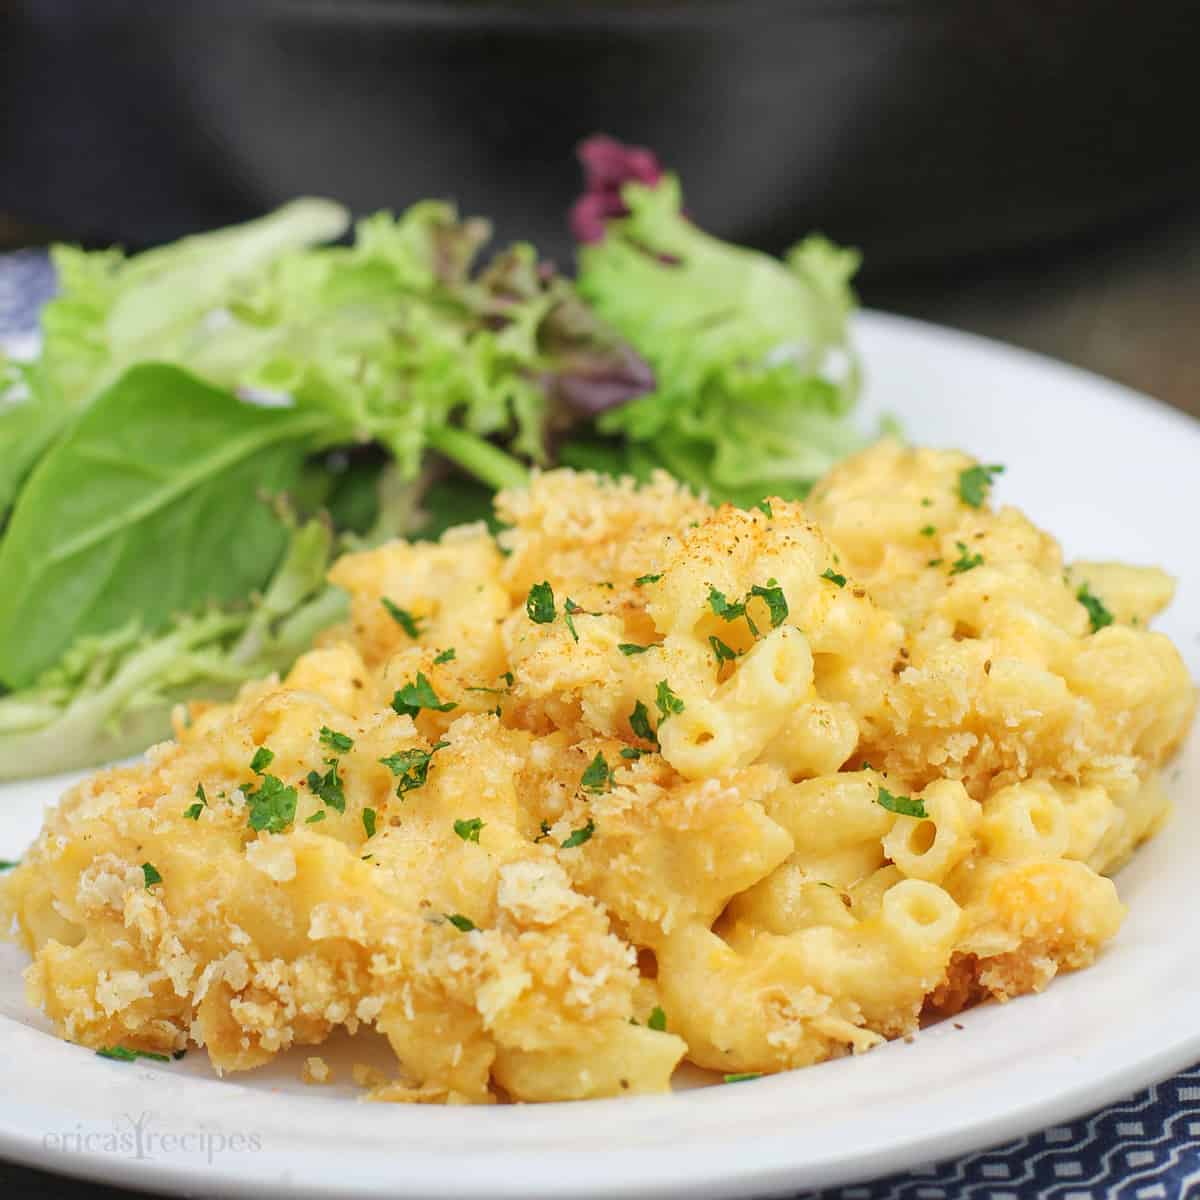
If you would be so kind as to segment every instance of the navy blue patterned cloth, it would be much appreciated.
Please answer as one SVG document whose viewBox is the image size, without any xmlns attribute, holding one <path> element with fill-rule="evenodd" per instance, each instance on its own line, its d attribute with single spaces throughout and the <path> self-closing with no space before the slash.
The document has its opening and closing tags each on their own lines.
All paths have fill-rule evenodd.
<svg viewBox="0 0 1200 1200">
<path fill-rule="evenodd" d="M 1200 1200 L 1200 1066 L 1196 1067 L 1089 1117 L 957 1159 L 860 1184 L 803 1195 L 803 1200 Z M 54 290 L 53 273 L 45 253 L 31 250 L 0 256 L 0 341 L 29 342 L 36 329 L 37 311 Z"/>
<path fill-rule="evenodd" d="M 804 1194 L 795 1200 L 1152 1200 L 1186 1200 L 1200 1196 L 1200 1065 L 1074 1123 L 1055 1127 L 970 1155 L 861 1184 Z"/>
</svg>

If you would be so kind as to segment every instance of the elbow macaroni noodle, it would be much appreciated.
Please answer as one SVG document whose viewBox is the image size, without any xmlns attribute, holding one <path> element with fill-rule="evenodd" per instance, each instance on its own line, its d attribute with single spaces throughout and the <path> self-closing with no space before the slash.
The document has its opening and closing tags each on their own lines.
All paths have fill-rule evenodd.
<svg viewBox="0 0 1200 1200">
<path fill-rule="evenodd" d="M 859 1051 L 986 997 L 1006 999 L 1089 962 L 1119 926 L 1123 909 L 1106 875 L 1162 824 L 1168 807 L 1156 773 L 1187 731 L 1193 689 L 1174 647 L 1145 624 L 1171 597 L 1162 572 L 1092 562 L 1064 570 L 1057 544 L 1014 510 L 965 505 L 956 486 L 969 458 L 883 443 L 834 469 L 804 505 L 774 500 L 769 511 L 710 508 L 662 475 L 645 487 L 558 470 L 499 498 L 500 543 L 478 526 L 451 531 L 437 544 L 394 543 L 341 559 L 331 577 L 351 595 L 350 623 L 323 636 L 284 679 L 249 684 L 232 704 L 193 703 L 175 738 L 135 765 L 102 771 L 67 794 L 0 896 L 30 957 L 28 989 L 66 1039 L 164 1052 L 199 1043 L 220 1071 L 250 1070 L 292 1046 L 321 1044 L 337 1027 L 378 1029 L 396 1054 L 394 1078 L 373 1081 L 373 1099 L 421 1102 L 544 1101 L 666 1090 L 681 1059 L 720 1073 L 773 1072 Z M 1076 594 L 1085 583 L 1113 618 L 1095 630 Z M 534 622 L 525 602 L 543 581 L 553 592 L 553 615 Z"/>
<path fill-rule="evenodd" d="M 662 729 L 660 740 L 664 760 L 686 778 L 695 779 L 750 765 L 761 756 L 766 745 L 776 737 L 812 684 L 813 660 L 803 633 L 788 625 L 770 632 L 746 652 L 733 674 L 709 697 L 691 696 L 683 712 Z"/>
<path fill-rule="evenodd" d="M 899 814 L 882 843 L 884 852 L 906 877 L 940 884 L 950 871 L 973 852 L 976 845 L 975 832 L 980 822 L 981 805 L 969 797 L 960 782 L 944 779 L 929 785 L 920 796 L 928 816 L 921 818 Z"/>
</svg>

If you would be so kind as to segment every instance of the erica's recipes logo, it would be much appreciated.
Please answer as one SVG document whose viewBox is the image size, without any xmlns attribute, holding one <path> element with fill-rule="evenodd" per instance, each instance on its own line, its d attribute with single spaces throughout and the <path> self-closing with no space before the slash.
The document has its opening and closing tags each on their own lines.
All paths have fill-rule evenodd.
<svg viewBox="0 0 1200 1200">
<path fill-rule="evenodd" d="M 53 1131 L 43 1135 L 42 1143 L 45 1150 L 64 1154 L 101 1153 L 148 1162 L 160 1156 L 194 1156 L 212 1164 L 220 1155 L 256 1153 L 262 1150 L 261 1134 L 250 1132 L 224 1132 L 212 1130 L 164 1130 L 156 1127 L 156 1113 L 144 1111 L 136 1115 L 127 1113 L 114 1116 L 111 1128 L 89 1127 L 79 1122 L 71 1131 Z"/>
</svg>

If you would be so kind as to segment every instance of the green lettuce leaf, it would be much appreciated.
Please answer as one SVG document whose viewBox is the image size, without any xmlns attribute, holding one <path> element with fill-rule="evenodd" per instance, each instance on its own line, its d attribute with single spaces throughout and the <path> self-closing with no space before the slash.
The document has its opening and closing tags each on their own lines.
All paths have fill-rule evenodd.
<svg viewBox="0 0 1200 1200">
<path fill-rule="evenodd" d="M 0 456 L 0 530 L 2 530 L 12 502 L 31 468 L 57 434 L 61 424 L 55 407 L 45 389 L 39 387 L 35 373 L 29 364 L 16 362 L 7 358 L 0 350 L 0 445 L 4 451 Z"/>
<path fill-rule="evenodd" d="M 859 387 L 859 368 L 848 339 L 848 319 L 856 304 L 850 283 L 859 256 L 814 236 L 791 250 L 785 263 L 758 252 L 729 245 L 701 231 L 682 214 L 678 179 L 668 174 L 655 186 L 627 183 L 620 193 L 630 215 L 607 223 L 603 240 L 580 248 L 578 289 L 602 319 L 626 337 L 654 368 L 655 390 L 598 417 L 598 435 L 565 444 L 561 458 L 571 465 L 593 465 L 643 476 L 659 465 L 715 499 L 748 504 L 768 494 L 802 496 L 823 471 L 864 442 L 848 419 Z"/>
<path fill-rule="evenodd" d="M 252 406 L 171 366 L 148 365 L 131 369 L 94 402 L 42 460 L 24 486 L 0 546 L 0 634 L 0 679 L 11 688 L 26 687 L 83 635 L 103 635 L 124 627 L 133 613 L 147 632 L 162 630 L 176 614 L 245 599 L 271 577 L 286 541 L 286 530 L 261 497 L 285 493 L 302 496 L 307 488 L 306 459 L 318 445 L 339 435 L 328 414 L 299 407 L 283 409 Z"/>
<path fill-rule="evenodd" d="M 58 662 L 26 689 L 0 698 L 0 781 L 81 768 L 127 756 L 171 735 L 172 710 L 187 699 L 227 699 L 243 682 L 287 669 L 318 632 L 347 614 L 346 596 L 324 582 L 334 548 L 334 537 L 326 521 L 314 520 L 292 529 L 287 550 L 264 592 L 239 606 L 212 607 L 200 613 L 180 616 L 159 633 L 147 633 L 135 618 L 110 633 L 78 636 Z"/>
</svg>

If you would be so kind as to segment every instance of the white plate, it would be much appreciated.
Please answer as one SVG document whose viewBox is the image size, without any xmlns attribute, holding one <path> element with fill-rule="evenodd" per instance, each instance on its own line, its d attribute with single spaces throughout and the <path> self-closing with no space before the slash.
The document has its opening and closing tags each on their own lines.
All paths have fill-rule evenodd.
<svg viewBox="0 0 1200 1200">
<path fill-rule="evenodd" d="M 861 1057 L 748 1083 L 684 1091 L 665 1097 L 485 1109 L 425 1108 L 356 1103 L 350 1091 L 307 1087 L 298 1082 L 300 1052 L 253 1074 L 217 1081 L 195 1051 L 181 1064 L 113 1063 L 51 1037 L 46 1022 L 23 1003 L 17 974 L 23 960 L 13 947 L 0 947 L 0 1154 L 56 1170 L 163 1190 L 249 1194 L 259 1189 L 305 1196 L 555 1197 L 755 1196 L 851 1181 L 978 1148 L 1086 1112 L 1200 1059 L 1200 964 L 1193 924 L 1200 887 L 1200 738 L 1195 736 L 1168 778 L 1179 809 L 1168 832 L 1142 851 L 1118 882 L 1131 913 L 1118 939 L 1093 969 L 1055 981 L 1042 996 L 982 1008 Z M 1009 466 L 998 490 L 1059 536 L 1069 556 L 1112 557 L 1164 565 L 1181 579 L 1177 602 L 1162 624 L 1200 675 L 1200 424 L 1103 380 L 1011 349 L 916 323 L 868 313 L 857 330 L 871 372 L 867 415 L 895 411 L 914 440 L 960 447 Z M 60 785 L 50 782 L 0 788 L 0 857 L 19 855 Z M 362 1059 L 370 1049 L 343 1045 L 327 1057 Z"/>
</svg>

